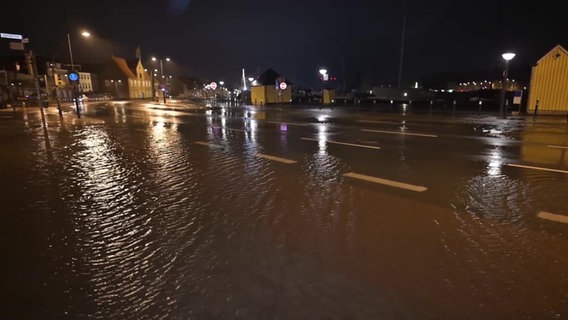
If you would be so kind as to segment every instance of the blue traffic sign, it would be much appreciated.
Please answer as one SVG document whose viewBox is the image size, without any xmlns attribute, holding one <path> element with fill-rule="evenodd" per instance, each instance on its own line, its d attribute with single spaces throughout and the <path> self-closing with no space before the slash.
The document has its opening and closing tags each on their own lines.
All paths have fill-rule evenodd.
<svg viewBox="0 0 568 320">
<path fill-rule="evenodd" d="M 68 75 L 69 80 L 74 82 L 79 80 L 79 76 L 78 73 L 73 71 L 74 72 L 70 72 Z"/>
</svg>

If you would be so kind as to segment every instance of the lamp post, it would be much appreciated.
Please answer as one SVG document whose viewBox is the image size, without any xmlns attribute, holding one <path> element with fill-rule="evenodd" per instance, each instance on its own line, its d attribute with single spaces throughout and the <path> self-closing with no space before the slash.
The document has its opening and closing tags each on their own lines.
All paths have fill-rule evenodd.
<svg viewBox="0 0 568 320">
<path fill-rule="evenodd" d="M 505 88 L 508 78 L 509 61 L 513 59 L 516 55 L 516 54 L 511 52 L 507 52 L 502 54 L 502 57 L 505 61 L 505 69 L 503 73 L 503 77 L 501 93 L 500 100 L 500 112 L 504 120 L 506 118 L 505 99 Z"/>
<path fill-rule="evenodd" d="M 77 92 L 77 86 L 75 82 L 73 84 L 72 93 L 72 97 L 74 101 L 76 109 L 77 115 L 79 118 L 80 116 L 80 112 L 79 108 L 80 108 L 78 101 Z M 71 67 L 71 71 L 73 72 L 75 68 L 75 66 L 73 56 L 70 33 L 67 33 L 67 39 L 69 52 Z M 86 31 L 81 32 L 81 36 L 88 38 L 91 34 Z"/>
<path fill-rule="evenodd" d="M 67 38 L 69 54 L 70 58 L 71 68 L 73 70 L 75 66 L 74 63 L 72 47 L 71 42 L 70 33 L 67 33 Z M 91 35 L 89 32 L 85 31 L 83 31 L 80 35 L 86 38 L 90 37 Z"/>
<path fill-rule="evenodd" d="M 164 66 L 163 61 L 164 59 L 159 59 L 155 57 L 152 57 L 152 61 L 156 62 L 157 61 L 159 60 L 160 66 L 161 78 L 166 80 L 166 85 L 165 89 L 160 90 L 163 92 L 163 99 L 165 105 L 166 103 L 166 93 L 168 85 L 168 79 L 165 75 L 164 70 Z M 170 57 L 165 59 L 167 62 L 171 61 Z"/>
<path fill-rule="evenodd" d="M 320 68 L 319 71 L 320 75 L 321 73 L 322 85 L 322 104 L 324 104 L 325 84 L 326 79 L 327 81 L 328 74 L 327 76 L 328 70 L 324 68 Z"/>
</svg>

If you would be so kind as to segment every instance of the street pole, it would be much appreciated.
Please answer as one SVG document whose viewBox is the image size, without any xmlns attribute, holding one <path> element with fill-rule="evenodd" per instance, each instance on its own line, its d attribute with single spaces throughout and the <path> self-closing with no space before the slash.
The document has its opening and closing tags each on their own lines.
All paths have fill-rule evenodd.
<svg viewBox="0 0 568 320">
<path fill-rule="evenodd" d="M 72 49 L 70 37 L 70 35 L 71 34 L 67 33 L 68 46 L 70 58 L 71 68 L 72 72 L 74 69 L 74 63 Z"/>
<path fill-rule="evenodd" d="M 502 86 L 500 94 L 500 100 L 499 111 L 502 118 L 505 119 L 506 117 L 506 113 L 504 103 L 505 105 L 505 88 L 507 79 L 508 67 L 508 62 L 506 59 L 505 64 L 505 69 L 503 73 Z"/>
<path fill-rule="evenodd" d="M 515 53 L 510 52 L 502 53 L 502 57 L 505 61 L 505 69 L 503 74 L 503 78 L 501 91 L 500 102 L 500 106 L 499 106 L 502 118 L 506 120 L 506 111 L 507 113 L 505 106 L 505 97 L 506 91 L 505 91 L 508 78 L 509 61 L 513 59 L 515 57 Z"/>
</svg>

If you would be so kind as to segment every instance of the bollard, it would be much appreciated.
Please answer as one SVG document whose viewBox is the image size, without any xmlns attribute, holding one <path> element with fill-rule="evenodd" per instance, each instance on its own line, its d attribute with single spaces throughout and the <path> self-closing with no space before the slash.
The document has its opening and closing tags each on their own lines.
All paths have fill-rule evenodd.
<svg viewBox="0 0 568 320">
<path fill-rule="evenodd" d="M 538 111 L 539 104 L 539 100 L 537 100 L 535 106 L 535 108 L 533 116 L 533 120 L 536 119 Z"/>
<path fill-rule="evenodd" d="M 454 98 L 453 103 L 452 115 L 453 114 L 455 114 L 456 110 L 457 99 L 456 101 Z"/>
<path fill-rule="evenodd" d="M 429 107 L 429 111 L 430 115 L 432 115 L 433 109 L 433 100 L 430 100 Z"/>
<path fill-rule="evenodd" d="M 478 104 L 479 105 L 478 108 L 478 115 L 482 114 L 481 113 L 483 101 L 481 99 Z"/>
</svg>

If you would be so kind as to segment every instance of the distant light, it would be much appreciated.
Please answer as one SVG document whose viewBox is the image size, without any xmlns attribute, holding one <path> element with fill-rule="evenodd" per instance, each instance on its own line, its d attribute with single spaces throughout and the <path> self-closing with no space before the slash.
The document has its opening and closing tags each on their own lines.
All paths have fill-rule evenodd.
<svg viewBox="0 0 568 320">
<path fill-rule="evenodd" d="M 417 82 L 415 82 L 415 88 L 418 89 L 419 87 L 419 83 Z"/>
<path fill-rule="evenodd" d="M 328 72 L 327 69 L 323 68 L 322 67 L 319 71 L 319 73 L 323 76 L 325 76 L 327 73 Z"/>
<path fill-rule="evenodd" d="M 85 31 L 80 34 L 84 37 L 90 37 L 91 35 L 89 32 Z"/>
<path fill-rule="evenodd" d="M 502 56 L 504 60 L 509 61 L 513 59 L 516 55 L 517 54 L 510 52 L 506 52 L 508 53 L 503 53 Z"/>
<path fill-rule="evenodd" d="M 155 57 L 150 58 L 153 60 L 151 61 L 157 61 L 157 58 Z"/>
<path fill-rule="evenodd" d="M 219 81 L 219 83 L 222 87 L 224 85 L 224 81 Z"/>
<path fill-rule="evenodd" d="M 407 92 L 404 92 L 403 96 L 404 94 L 404 97 L 406 97 L 408 96 Z"/>
<path fill-rule="evenodd" d="M 252 77 L 250 77 L 248 78 L 249 82 L 251 82 L 255 79 Z"/>
<path fill-rule="evenodd" d="M 171 61 L 171 59 L 169 58 L 164 59 L 167 61 Z"/>
</svg>

